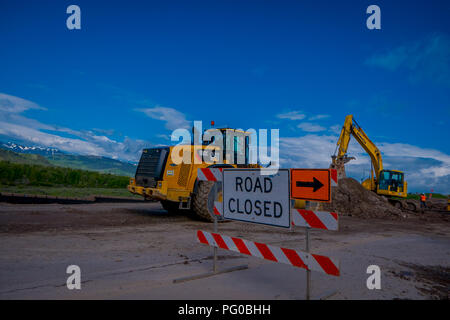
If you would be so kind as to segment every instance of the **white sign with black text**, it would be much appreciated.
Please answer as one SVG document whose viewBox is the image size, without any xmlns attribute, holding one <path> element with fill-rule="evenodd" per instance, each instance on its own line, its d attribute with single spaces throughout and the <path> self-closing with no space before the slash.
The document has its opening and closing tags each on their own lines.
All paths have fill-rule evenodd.
<svg viewBox="0 0 450 320">
<path fill-rule="evenodd" d="M 270 175 L 261 175 L 260 169 L 223 169 L 223 215 L 225 219 L 236 220 L 281 227 L 290 228 L 290 223 L 289 169 L 280 169 L 276 174 Z"/>
</svg>

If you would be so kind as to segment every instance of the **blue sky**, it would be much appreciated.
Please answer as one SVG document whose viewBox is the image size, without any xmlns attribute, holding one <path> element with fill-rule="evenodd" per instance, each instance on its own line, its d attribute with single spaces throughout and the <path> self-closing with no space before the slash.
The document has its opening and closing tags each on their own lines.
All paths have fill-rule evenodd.
<svg viewBox="0 0 450 320">
<path fill-rule="evenodd" d="M 53 146 L 76 153 L 104 155 L 125 160 L 136 160 L 142 147 L 169 143 L 166 139 L 174 128 L 192 125 L 192 120 L 215 120 L 216 124 L 240 128 L 280 128 L 282 165 L 286 167 L 327 167 L 346 114 L 352 114 L 384 154 L 385 167 L 405 170 L 411 190 L 450 192 L 450 153 L 448 124 L 450 116 L 450 1 L 102 1 L 5 1 L 0 3 L 0 134 L 3 140 L 12 139 Z M 350 152 L 358 158 L 346 168 L 358 180 L 369 171 L 369 160 L 358 145 L 351 143 Z M 365 8 L 376 3 L 381 9 L 381 30 L 367 30 Z M 66 9 L 71 3 L 81 7 L 81 30 L 68 30 Z"/>
</svg>

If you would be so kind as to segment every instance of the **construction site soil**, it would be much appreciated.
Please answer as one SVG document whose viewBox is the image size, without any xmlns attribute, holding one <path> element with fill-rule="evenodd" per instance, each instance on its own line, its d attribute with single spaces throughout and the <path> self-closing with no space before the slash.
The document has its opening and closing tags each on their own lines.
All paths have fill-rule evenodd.
<svg viewBox="0 0 450 320">
<path fill-rule="evenodd" d="M 214 224 L 197 220 L 190 213 L 173 215 L 164 210 L 158 202 L 138 203 L 50 204 L 0 204 L 0 299 L 187 299 L 304 299 L 305 285 L 304 270 L 219 249 L 220 269 L 244 263 L 249 265 L 250 269 L 180 284 L 173 284 L 173 279 L 206 272 L 212 265 L 211 248 L 198 244 L 195 238 L 196 229 L 211 231 Z M 339 291 L 332 299 L 448 299 L 450 225 L 442 216 L 446 214 L 428 211 L 422 214 L 408 214 L 406 219 L 372 218 L 342 215 L 338 231 L 311 230 L 311 250 L 341 260 L 342 277 L 332 277 L 318 273 L 313 274 L 313 295 L 318 296 L 333 289 Z M 219 233 L 297 250 L 304 250 L 305 237 L 303 228 L 286 229 L 239 222 L 219 223 Z M 72 264 L 79 265 L 82 270 L 83 290 L 68 290 L 65 285 L 67 277 L 66 268 Z M 383 273 L 381 290 L 367 290 L 367 265 L 379 265 Z"/>
<path fill-rule="evenodd" d="M 31 204 L 25 205 L 16 205 L 4 203 L 0 203 L 0 233 L 23 233 L 39 231 L 86 229 L 90 229 L 98 227 L 112 227 L 159 223 L 169 223 L 182 220 L 198 223 L 198 218 L 192 213 L 183 213 L 176 215 L 168 215 L 165 210 L 157 210 L 152 212 L 152 216 L 159 216 L 157 220 L 148 220 L 148 209 L 151 203 L 137 203 L 133 207 L 126 203 L 109 203 L 66 205 L 58 204 L 36 205 Z M 338 212 L 340 216 L 351 216 L 362 219 L 409 220 L 415 225 L 421 225 L 424 221 L 431 222 L 450 222 L 450 214 L 442 209 L 447 202 L 443 199 L 434 199 L 428 202 L 428 210 L 416 212 L 398 209 L 391 205 L 385 198 L 365 189 L 355 180 L 351 178 L 345 178 L 340 180 L 338 187 L 333 187 L 332 194 L 332 203 L 321 203 L 319 209 Z"/>
<path fill-rule="evenodd" d="M 445 221 L 450 221 L 449 216 L 445 211 L 447 203 L 447 199 L 431 199 L 427 201 L 427 208 L 424 212 L 420 211 L 413 211 L 406 209 L 398 209 L 391 204 L 388 199 L 364 188 L 359 182 L 352 178 L 344 178 L 339 180 L 339 185 L 332 188 L 332 202 L 321 204 L 319 208 L 328 211 L 333 211 L 337 212 L 341 215 L 353 216 L 361 218 L 405 219 L 415 217 L 424 220 L 437 220 L 441 219 Z M 411 199 L 410 202 L 415 202 L 416 208 L 420 208 L 419 201 Z M 424 213 L 432 213 L 431 215 Z"/>
</svg>

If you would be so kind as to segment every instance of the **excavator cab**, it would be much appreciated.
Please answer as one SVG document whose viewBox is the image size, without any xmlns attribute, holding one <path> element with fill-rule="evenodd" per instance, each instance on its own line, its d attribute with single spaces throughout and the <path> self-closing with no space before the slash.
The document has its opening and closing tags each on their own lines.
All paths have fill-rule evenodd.
<svg viewBox="0 0 450 320">
<path fill-rule="evenodd" d="M 391 196 L 395 196 L 402 197 L 406 190 L 405 186 L 406 182 L 404 182 L 404 173 L 400 171 L 394 170 L 382 170 L 379 175 L 378 179 L 377 188 L 377 193 Z"/>
</svg>

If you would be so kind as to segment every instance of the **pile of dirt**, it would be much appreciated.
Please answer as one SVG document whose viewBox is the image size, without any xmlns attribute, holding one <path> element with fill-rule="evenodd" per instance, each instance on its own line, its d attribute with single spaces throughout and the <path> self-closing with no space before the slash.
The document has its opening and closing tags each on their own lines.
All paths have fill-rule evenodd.
<svg viewBox="0 0 450 320">
<path fill-rule="evenodd" d="M 441 211 L 447 211 L 448 201 L 447 199 L 443 199 L 433 198 L 434 199 L 429 199 L 427 202 L 427 206 L 428 206 L 434 210 Z"/>
<path fill-rule="evenodd" d="M 447 199 L 438 199 L 432 198 L 434 199 L 427 199 L 426 203 L 427 211 L 446 212 L 448 203 L 447 204 Z M 415 204 L 416 208 L 420 209 L 420 201 L 415 199 L 408 199 L 408 202 L 411 202 Z"/>
<path fill-rule="evenodd" d="M 327 211 L 335 211 L 342 215 L 352 216 L 366 218 L 381 218 L 400 219 L 406 217 L 405 213 L 391 205 L 386 198 L 380 196 L 373 192 L 366 189 L 357 181 L 351 178 L 344 178 L 339 180 L 338 186 L 332 188 L 332 203 L 323 203 L 323 209 Z"/>
</svg>

